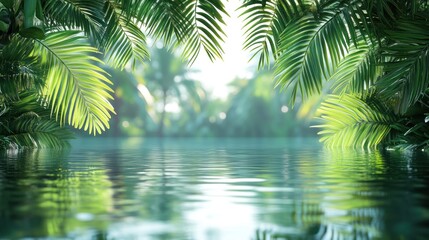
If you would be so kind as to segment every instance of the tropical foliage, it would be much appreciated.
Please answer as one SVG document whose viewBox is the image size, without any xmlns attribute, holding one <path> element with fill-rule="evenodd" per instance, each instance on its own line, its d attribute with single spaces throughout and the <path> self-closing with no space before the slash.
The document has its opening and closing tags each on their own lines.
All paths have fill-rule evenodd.
<svg viewBox="0 0 429 240">
<path fill-rule="evenodd" d="M 302 111 L 303 105 L 297 103 L 294 109 L 288 106 L 288 95 L 273 89 L 273 73 L 269 71 L 261 71 L 249 79 L 243 78 L 237 78 L 229 84 L 228 95 L 223 98 L 215 98 L 210 90 L 204 88 L 202 82 L 191 79 L 196 74 L 187 68 L 181 58 L 164 48 L 155 48 L 151 53 L 151 61 L 143 65 L 138 65 L 134 74 L 121 71 L 109 71 L 115 84 L 115 98 L 113 104 L 117 113 L 111 120 L 111 129 L 107 134 L 114 136 L 141 136 L 150 137 L 154 136 L 177 137 L 277 137 L 314 135 L 314 129 L 309 129 L 311 119 L 304 119 L 308 113 Z"/>
<path fill-rule="evenodd" d="M 341 145 L 345 142 L 353 146 L 372 147 L 382 143 L 420 147 L 429 147 L 429 107 L 428 102 L 429 72 L 429 3 L 424 0 L 243 0 L 240 10 L 244 23 L 246 39 L 243 47 L 253 52 L 259 63 L 259 67 L 268 67 L 274 61 L 277 86 L 291 92 L 292 105 L 298 97 L 306 99 L 324 91 L 332 94 L 320 110 L 321 115 L 322 140 L 332 146 Z M 223 51 L 221 44 L 225 36 L 223 31 L 224 17 L 228 15 L 221 0 L 185 0 L 181 1 L 165 0 L 0 0 L 0 56 L 1 66 L 0 97 L 1 113 L 20 101 L 24 92 L 32 92 L 34 101 L 50 112 L 49 117 L 43 114 L 43 118 L 56 120 L 61 127 L 67 124 L 95 135 L 109 128 L 109 120 L 114 111 L 111 104 L 112 92 L 108 75 L 103 69 L 104 61 L 113 68 L 123 69 L 149 57 L 146 40 L 147 36 L 162 41 L 169 47 L 181 46 L 183 56 L 190 63 L 195 61 L 200 52 L 205 52 L 210 59 L 221 58 Z M 0 138 L 5 139 L 15 133 L 4 129 Z M 2 117 L 1 124 L 7 126 Z"/>
<path fill-rule="evenodd" d="M 259 57 L 260 66 L 268 65 L 271 55 L 275 62 L 275 72 L 278 86 L 292 91 L 292 103 L 299 96 L 304 98 L 321 93 L 328 85 L 331 95 L 320 110 L 322 122 L 321 127 L 322 140 L 331 146 L 346 145 L 368 147 L 372 147 L 380 143 L 399 144 L 415 147 L 429 147 L 428 121 L 429 109 L 427 98 L 429 83 L 429 6 L 428 1 L 414 0 L 355 0 L 351 1 L 315 0 L 309 1 L 303 0 L 283 1 L 254 0 L 245 2 L 243 13 L 247 27 L 247 43 L 245 47 L 254 49 L 255 55 Z"/>
<path fill-rule="evenodd" d="M 24 93 L 19 96 L 20 100 L 15 101 L 4 108 L 0 114 L 1 119 L 0 128 L 0 148 L 14 148 L 27 147 L 42 148 L 46 147 L 53 148 L 61 148 L 67 145 L 66 140 L 70 139 L 71 135 L 66 129 L 61 127 L 59 123 L 50 118 L 50 113 L 48 109 L 42 107 L 38 99 L 35 98 L 35 94 Z"/>
<path fill-rule="evenodd" d="M 149 57 L 146 41 L 147 34 L 156 39 L 160 39 L 172 46 L 179 44 L 184 46 L 183 55 L 192 63 L 202 49 L 212 59 L 221 56 L 223 51 L 221 45 L 224 35 L 221 27 L 224 23 L 221 17 L 226 14 L 221 0 L 203 1 L 190 0 L 180 1 L 87 0 L 0 0 L 0 59 L 1 63 L 0 98 L 2 117 L 0 122 L 3 129 L 0 135 L 3 147 L 36 147 L 50 146 L 57 140 L 47 134 L 44 138 L 34 138 L 30 141 L 8 126 L 8 119 L 19 119 L 21 115 L 9 115 L 15 113 L 23 114 L 21 110 L 13 112 L 9 111 L 12 107 L 23 107 L 21 94 L 31 92 L 31 104 L 38 104 L 44 113 L 46 109 L 49 113 L 38 116 L 49 121 L 57 121 L 59 129 L 66 124 L 79 129 L 83 129 L 91 134 L 99 134 L 109 127 L 109 120 L 114 110 L 110 102 L 112 95 L 111 83 L 108 74 L 103 70 L 104 60 L 111 67 L 123 69 L 129 64 L 134 65 L 139 61 L 143 61 Z M 34 129 L 30 123 L 22 129 Z M 8 111 L 8 118 L 4 117 Z"/>
</svg>

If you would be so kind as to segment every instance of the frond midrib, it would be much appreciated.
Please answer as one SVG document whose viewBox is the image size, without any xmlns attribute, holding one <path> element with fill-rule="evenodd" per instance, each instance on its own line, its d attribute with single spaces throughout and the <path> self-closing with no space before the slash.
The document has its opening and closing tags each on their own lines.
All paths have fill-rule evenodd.
<svg viewBox="0 0 429 240">
<path fill-rule="evenodd" d="M 73 80 L 74 89 L 79 93 L 77 94 L 85 100 L 86 101 L 83 101 L 85 106 L 86 112 L 86 113 L 91 115 L 92 116 L 91 118 L 95 117 L 94 116 L 94 114 L 91 110 L 91 108 L 88 103 L 89 102 L 87 98 L 83 92 L 79 83 L 79 79 L 77 78 L 73 72 L 63 60 L 48 46 L 41 41 L 37 39 L 34 39 L 46 48 L 48 51 L 54 55 L 56 59 L 58 59 L 61 63 L 67 70 L 72 77 L 74 81 Z"/>
</svg>

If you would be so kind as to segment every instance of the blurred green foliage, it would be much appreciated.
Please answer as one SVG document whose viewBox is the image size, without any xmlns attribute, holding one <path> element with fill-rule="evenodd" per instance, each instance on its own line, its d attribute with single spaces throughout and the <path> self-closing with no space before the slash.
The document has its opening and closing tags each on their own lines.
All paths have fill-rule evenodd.
<svg viewBox="0 0 429 240">
<path fill-rule="evenodd" d="M 211 95 L 210 90 L 204 88 L 202 82 L 190 78 L 191 72 L 187 66 L 180 57 L 165 48 L 155 47 L 152 51 L 152 60 L 145 64 L 137 66 L 134 74 L 116 70 L 109 70 L 114 82 L 115 99 L 113 105 L 117 113 L 113 118 L 111 123 L 112 129 L 106 133 L 110 136 L 206 137 L 278 137 L 312 135 L 314 131 L 309 126 L 320 98 L 315 98 L 315 102 L 302 104 L 298 100 L 294 108 L 288 105 L 290 96 L 275 89 L 272 80 L 274 76 L 271 71 L 260 71 L 249 79 L 237 78 L 228 85 L 229 93 L 225 99 L 215 98 Z"/>
</svg>

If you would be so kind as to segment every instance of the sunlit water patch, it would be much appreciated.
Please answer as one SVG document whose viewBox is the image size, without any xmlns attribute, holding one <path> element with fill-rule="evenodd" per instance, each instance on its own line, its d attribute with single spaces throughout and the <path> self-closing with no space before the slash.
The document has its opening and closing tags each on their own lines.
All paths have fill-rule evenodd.
<svg viewBox="0 0 429 240">
<path fill-rule="evenodd" d="M 3 153 L 0 157 L 0 239 L 39 238 L 108 239 L 310 239 L 427 239 L 429 219 L 429 159 L 425 153 L 402 153 L 386 151 L 342 151 L 326 150 L 314 140 L 247 139 L 197 140 L 187 139 L 153 140 L 137 139 L 86 139 L 74 141 L 70 151 L 31 151 Z"/>
</svg>

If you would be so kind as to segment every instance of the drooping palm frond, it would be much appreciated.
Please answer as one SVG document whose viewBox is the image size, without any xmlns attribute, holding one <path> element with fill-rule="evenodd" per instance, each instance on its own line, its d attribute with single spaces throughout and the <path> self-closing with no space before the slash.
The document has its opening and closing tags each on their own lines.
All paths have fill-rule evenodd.
<svg viewBox="0 0 429 240">
<path fill-rule="evenodd" d="M 201 49 L 204 50 L 210 60 L 221 59 L 223 54 L 223 49 L 221 45 L 225 38 L 225 34 L 222 28 L 225 23 L 222 15 L 228 15 L 222 0 L 188 0 L 184 4 L 185 22 L 181 23 L 186 26 L 185 33 L 184 42 L 181 43 L 184 45 L 183 55 L 189 62 L 191 64 L 195 61 Z"/>
<path fill-rule="evenodd" d="M 292 102 L 296 97 L 298 91 L 302 96 L 306 97 L 314 93 L 320 92 L 323 80 L 332 73 L 336 62 L 329 59 L 326 63 L 318 57 L 324 57 L 329 58 L 329 54 L 324 53 L 324 37 L 318 37 L 320 29 L 319 23 L 310 16 L 303 18 L 301 22 L 294 25 L 286 29 L 283 36 L 282 42 L 280 46 L 282 54 L 276 63 L 277 84 L 284 88 L 292 88 Z M 322 63 L 328 66 L 321 66 Z M 293 34 L 295 37 L 291 37 Z"/>
<path fill-rule="evenodd" d="M 319 110 L 320 111 L 322 124 L 315 127 L 323 129 L 317 134 L 321 135 L 320 141 L 324 142 L 329 147 L 350 147 L 373 148 L 385 140 L 396 121 L 395 116 L 376 99 L 369 100 L 369 97 L 362 99 L 355 95 L 347 94 L 340 95 L 332 95 L 324 102 Z"/>
<path fill-rule="evenodd" d="M 334 73 L 330 78 L 330 81 L 333 81 L 333 93 L 337 94 L 350 93 L 363 93 L 375 84 L 377 78 L 381 75 L 381 71 L 377 54 L 376 55 L 377 48 L 363 40 L 354 45 L 355 44 L 350 45 L 347 55 L 342 59 Z"/>
<path fill-rule="evenodd" d="M 21 115 L 14 121 L 11 129 L 12 133 L 4 138 L 9 143 L 8 148 L 22 149 L 23 148 L 52 148 L 56 149 L 63 148 L 69 146 L 67 141 L 69 138 L 65 137 L 71 134 L 64 128 L 59 125 L 55 120 L 44 118 L 34 115 Z"/>
<path fill-rule="evenodd" d="M 246 38 L 244 44 L 244 49 L 250 50 L 253 54 L 251 58 L 258 57 L 258 67 L 261 68 L 265 66 L 268 66 L 271 60 L 276 58 L 278 53 L 277 46 L 280 40 L 280 36 L 290 21 L 304 13 L 306 8 L 304 2 L 300 0 L 296 1 L 280 1 L 255 0 L 253 1 L 247 1 L 241 6 L 242 12 L 240 16 L 244 18 L 244 25 Z"/>
<path fill-rule="evenodd" d="M 1 119 L 0 124 L 0 148 L 20 148 L 63 148 L 69 145 L 67 141 L 72 137 L 72 133 L 65 128 L 61 127 L 59 123 L 49 117 L 50 111 L 42 107 L 38 101 L 37 94 L 31 93 L 25 93 L 20 95 L 20 99 L 21 100 L 4 105 L 0 115 Z"/>
<path fill-rule="evenodd" d="M 402 20 L 397 23 L 397 27 L 392 30 L 386 30 L 387 36 L 390 43 L 382 48 L 382 53 L 385 60 L 383 63 L 385 74 L 379 81 L 379 87 L 381 90 L 381 94 L 387 97 L 396 96 L 398 100 L 396 111 L 403 114 L 406 113 L 407 109 L 423 97 L 429 86 L 429 25 L 427 21 L 427 19 Z"/>
<path fill-rule="evenodd" d="M 168 0 L 157 1 L 159 0 L 147 0 L 145 1 L 140 1 L 138 6 L 135 8 L 139 10 L 135 14 L 135 18 L 141 19 L 147 29 L 149 35 L 153 36 L 157 40 L 162 39 L 166 45 L 170 45 L 174 42 L 178 41 L 180 42 L 184 41 L 185 33 L 187 26 L 182 23 L 186 22 L 185 17 L 186 1 Z"/>
<path fill-rule="evenodd" d="M 149 0 L 140 2 L 137 8 L 139 9 L 135 16 L 138 19 L 142 19 L 150 35 L 154 36 L 156 40 L 161 39 L 169 46 L 174 45 L 180 45 L 183 50 L 183 56 L 191 64 L 195 61 L 201 50 L 204 51 L 211 60 L 218 58 L 222 58 L 223 52 L 221 44 L 224 41 L 225 35 L 223 28 L 225 24 L 223 17 L 228 15 L 222 0 L 185 0 L 181 1 L 173 0 Z"/>
<path fill-rule="evenodd" d="M 112 98 L 111 94 L 112 90 L 109 86 L 110 82 L 106 77 L 106 73 L 99 67 L 95 64 L 102 62 L 97 58 L 92 55 L 97 54 L 96 49 L 88 45 L 87 41 L 78 32 L 68 31 L 49 33 L 44 41 L 37 40 L 35 48 L 34 55 L 40 56 L 42 63 L 49 66 L 49 71 L 46 78 L 45 88 L 43 90 L 43 94 L 56 117 L 62 124 L 67 123 L 79 129 L 83 128 L 84 130 L 94 134 L 100 133 L 104 130 L 109 127 L 110 113 L 114 111 L 112 106 L 108 100 Z"/>
<path fill-rule="evenodd" d="M 304 98 L 315 93 L 319 93 L 322 88 L 323 82 L 328 79 L 334 72 L 340 62 L 347 54 L 347 50 L 351 44 L 357 42 L 356 26 L 362 19 L 360 11 L 356 11 L 356 6 L 353 1 L 349 4 L 336 1 L 325 1 L 324 5 L 320 5 L 317 12 L 308 13 L 287 26 L 281 36 L 278 50 L 281 54 L 276 62 L 277 85 L 279 85 L 283 88 L 287 87 L 292 89 L 292 103 L 299 92 Z"/>
<path fill-rule="evenodd" d="M 149 54 L 146 45 L 146 37 L 138 25 L 138 23 L 135 19 L 131 19 L 121 8 L 121 4 L 111 0 L 107 0 L 104 7 L 105 11 L 105 16 L 106 28 L 103 36 L 104 42 L 104 48 L 107 61 L 110 65 L 116 68 L 122 69 L 130 62 L 134 65 L 138 61 L 143 61 L 149 57 Z"/>
<path fill-rule="evenodd" d="M 18 100 L 19 92 L 32 89 L 41 89 L 45 72 L 43 68 L 38 63 L 36 58 L 30 55 L 34 46 L 31 40 L 23 38 L 17 35 L 12 38 L 10 43 L 2 48 L 0 52 L 0 93 L 2 98 Z"/>
<path fill-rule="evenodd" d="M 67 30 L 83 30 L 87 36 L 93 39 L 97 42 L 101 41 L 104 25 L 104 14 L 103 9 L 105 0 L 93 0 L 89 1 L 85 0 L 46 0 L 44 11 L 49 26 L 56 27 L 60 26 Z"/>
</svg>

